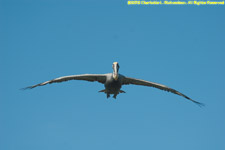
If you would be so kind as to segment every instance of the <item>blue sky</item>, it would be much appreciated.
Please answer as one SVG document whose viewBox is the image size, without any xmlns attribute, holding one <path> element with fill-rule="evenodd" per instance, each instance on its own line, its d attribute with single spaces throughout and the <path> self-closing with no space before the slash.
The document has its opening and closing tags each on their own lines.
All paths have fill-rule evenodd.
<svg viewBox="0 0 225 150">
<path fill-rule="evenodd" d="M 225 48 L 224 44 L 225 34 L 225 11 L 224 6 L 127 6 L 126 1 L 115 1 L 47 0 L 32 1 L 24 0 L 0 0 L 0 83 L 0 150 L 47 150 L 51 149 L 58 150 L 64 149 L 69 150 L 75 149 L 84 150 L 92 149 L 101 150 L 122 150 L 127 149 L 134 150 L 141 149 L 146 150 L 153 149 L 162 150 L 166 149 L 177 150 L 185 150 L 196 149 L 200 150 L 225 149 L 225 108 L 224 93 L 225 85 L 224 72 L 225 58 Z M 206 104 L 203 109 L 179 96 L 152 88 L 137 86 L 124 86 L 123 90 L 128 93 L 118 95 L 117 99 L 106 99 L 106 95 L 97 91 L 104 89 L 102 84 L 83 81 L 73 81 L 49 85 L 25 91 L 18 90 L 21 88 L 62 76 L 75 74 L 94 73 L 107 73 L 112 72 L 111 64 L 117 60 L 120 64 L 120 73 L 124 75 L 160 83 L 176 89 L 196 100 Z"/>
</svg>

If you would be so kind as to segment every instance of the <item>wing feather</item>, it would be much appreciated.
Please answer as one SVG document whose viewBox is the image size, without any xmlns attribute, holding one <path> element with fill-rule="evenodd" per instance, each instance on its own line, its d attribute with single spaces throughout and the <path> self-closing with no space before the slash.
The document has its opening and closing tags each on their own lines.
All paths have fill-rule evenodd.
<svg viewBox="0 0 225 150">
<path fill-rule="evenodd" d="M 164 85 L 152 82 L 139 79 L 132 78 L 126 77 L 123 78 L 123 83 L 124 85 L 129 84 L 139 85 L 152 87 L 157 88 L 161 90 L 162 90 L 176 94 L 181 96 L 199 105 L 200 106 L 204 106 L 204 104 L 196 101 L 183 94 L 176 90 L 168 87 Z"/>
<path fill-rule="evenodd" d="M 22 89 L 32 89 L 39 86 L 43 86 L 47 84 L 58 83 L 67 81 L 72 80 L 84 80 L 92 82 L 97 81 L 101 83 L 105 83 L 106 79 L 106 75 L 104 74 L 83 74 L 81 75 L 77 75 L 65 76 L 54 79 L 41 83 L 31 86 L 29 86 L 25 88 Z"/>
</svg>

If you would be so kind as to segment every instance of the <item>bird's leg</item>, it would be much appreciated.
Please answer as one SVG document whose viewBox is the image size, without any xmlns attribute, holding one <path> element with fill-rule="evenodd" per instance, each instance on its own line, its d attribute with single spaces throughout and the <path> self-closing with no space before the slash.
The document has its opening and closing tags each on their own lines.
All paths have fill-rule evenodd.
<svg viewBox="0 0 225 150">
<path fill-rule="evenodd" d="M 104 89 L 99 91 L 99 92 L 103 92 L 106 93 L 106 90 Z"/>
<path fill-rule="evenodd" d="M 110 96 L 109 92 L 108 94 L 107 92 L 107 98 L 111 97 Z"/>
</svg>

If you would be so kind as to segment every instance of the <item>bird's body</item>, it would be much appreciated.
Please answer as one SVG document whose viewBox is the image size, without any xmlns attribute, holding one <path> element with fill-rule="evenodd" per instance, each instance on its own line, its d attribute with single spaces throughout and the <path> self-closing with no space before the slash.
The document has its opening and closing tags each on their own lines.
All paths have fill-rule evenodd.
<svg viewBox="0 0 225 150">
<path fill-rule="evenodd" d="M 124 76 L 123 76 L 119 74 L 118 73 L 118 78 L 116 81 L 113 77 L 113 74 L 111 73 L 107 74 L 106 75 L 106 80 L 104 84 L 105 88 L 106 89 L 99 91 L 102 92 L 103 92 L 107 94 L 107 98 L 110 97 L 110 94 L 114 94 L 114 98 L 116 98 L 116 96 L 120 93 L 125 93 L 125 92 L 120 90 L 122 86 L 122 81 Z"/>
<path fill-rule="evenodd" d="M 119 93 L 126 93 L 122 90 L 121 89 L 122 85 L 126 85 L 130 84 L 146 86 L 157 88 L 162 90 L 170 92 L 181 96 L 199 105 L 200 106 L 205 105 L 201 103 L 194 100 L 179 92 L 174 89 L 168 87 L 164 85 L 148 81 L 127 77 L 123 75 L 118 73 L 119 69 L 119 64 L 116 62 L 114 62 L 112 67 L 113 69 L 113 73 L 103 74 L 88 74 L 76 75 L 66 76 L 47 81 L 42 83 L 27 87 L 27 88 L 24 89 L 30 89 L 34 88 L 38 86 L 42 86 L 47 84 L 56 83 L 62 82 L 70 80 L 84 80 L 94 82 L 92 81 L 97 81 L 103 84 L 104 84 L 105 87 L 106 88 L 98 92 L 104 92 L 107 96 L 108 99 L 110 96 L 110 94 L 113 94 L 113 98 L 116 98 Z"/>
</svg>

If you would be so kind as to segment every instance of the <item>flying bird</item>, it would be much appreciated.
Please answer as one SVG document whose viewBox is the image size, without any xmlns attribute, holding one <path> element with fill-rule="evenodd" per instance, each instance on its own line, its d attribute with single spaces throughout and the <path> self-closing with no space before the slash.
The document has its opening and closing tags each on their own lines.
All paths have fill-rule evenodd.
<svg viewBox="0 0 225 150">
<path fill-rule="evenodd" d="M 31 86 L 24 88 L 25 89 L 32 89 L 36 87 L 54 83 L 58 83 L 71 80 L 84 80 L 92 82 L 97 81 L 103 84 L 104 84 L 105 87 L 106 88 L 98 92 L 104 92 L 107 96 L 108 99 L 112 93 L 113 94 L 113 98 L 117 99 L 116 98 L 119 93 L 126 93 L 125 91 L 121 90 L 122 85 L 128 85 L 130 84 L 139 85 L 152 87 L 179 95 L 199 105 L 200 106 L 204 106 L 204 104 L 196 101 L 183 94 L 176 90 L 168 87 L 164 85 L 140 79 L 130 78 L 118 73 L 119 71 L 119 66 L 118 62 L 114 62 L 112 65 L 113 73 L 103 74 L 85 74 L 77 75 L 65 76 L 61 77 L 51 80 L 41 83 Z"/>
</svg>

